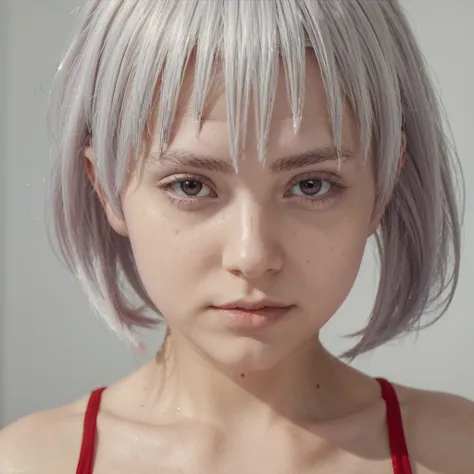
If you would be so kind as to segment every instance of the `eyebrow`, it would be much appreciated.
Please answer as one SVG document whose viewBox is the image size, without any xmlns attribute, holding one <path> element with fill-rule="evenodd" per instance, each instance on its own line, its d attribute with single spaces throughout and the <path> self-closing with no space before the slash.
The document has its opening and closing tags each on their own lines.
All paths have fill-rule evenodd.
<svg viewBox="0 0 474 474">
<path fill-rule="evenodd" d="M 349 147 L 342 147 L 338 150 L 335 146 L 325 146 L 294 155 L 281 158 L 270 166 L 272 173 L 285 172 L 329 161 L 336 161 L 342 158 L 351 158 L 356 155 Z M 173 150 L 166 150 L 160 157 L 152 154 L 149 157 L 152 162 L 164 165 L 171 164 L 183 166 L 215 172 L 231 174 L 235 172 L 234 165 L 230 162 L 210 156 L 197 154 L 186 150 L 175 149 Z"/>
</svg>

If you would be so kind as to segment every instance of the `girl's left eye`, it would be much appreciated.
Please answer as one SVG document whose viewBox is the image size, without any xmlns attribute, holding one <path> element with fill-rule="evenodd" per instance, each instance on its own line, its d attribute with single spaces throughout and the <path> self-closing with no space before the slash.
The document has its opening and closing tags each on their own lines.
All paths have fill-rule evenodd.
<svg viewBox="0 0 474 474">
<path fill-rule="evenodd" d="M 293 195 L 308 198 L 317 198 L 321 195 L 325 195 L 331 191 L 333 184 L 327 180 L 322 179 L 318 178 L 312 178 L 299 181 L 299 182 L 292 186 L 291 190 Z"/>
<path fill-rule="evenodd" d="M 325 204 L 348 188 L 337 174 L 327 172 L 316 174 L 312 173 L 309 173 L 294 179 L 290 184 L 286 196 L 302 199 L 308 203 L 316 205 Z"/>
</svg>

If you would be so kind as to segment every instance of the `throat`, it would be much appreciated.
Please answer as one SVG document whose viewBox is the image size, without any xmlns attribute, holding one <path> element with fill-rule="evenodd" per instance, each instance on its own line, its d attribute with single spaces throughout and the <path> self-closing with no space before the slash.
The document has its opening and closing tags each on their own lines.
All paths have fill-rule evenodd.
<svg viewBox="0 0 474 474">
<path fill-rule="evenodd" d="M 147 366 L 146 375 L 147 394 L 143 409 L 167 418 L 170 423 L 174 419 L 195 419 L 204 420 L 218 426 L 242 425 L 247 419 L 249 425 L 257 419 L 265 425 L 272 425 L 279 420 L 286 420 L 299 425 L 315 422 L 323 423 L 349 415 L 365 404 L 361 400 L 369 392 L 356 387 L 369 383 L 369 379 L 333 357 L 320 346 L 304 348 L 297 354 L 289 357 L 267 370 L 253 371 L 239 371 L 227 370 L 214 364 L 189 347 L 184 347 L 170 334 L 159 353 Z"/>
</svg>

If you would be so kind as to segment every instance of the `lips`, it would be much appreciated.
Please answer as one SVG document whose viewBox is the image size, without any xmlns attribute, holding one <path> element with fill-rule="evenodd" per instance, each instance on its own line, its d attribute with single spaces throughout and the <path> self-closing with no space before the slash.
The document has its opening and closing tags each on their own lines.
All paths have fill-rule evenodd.
<svg viewBox="0 0 474 474">
<path fill-rule="evenodd" d="M 212 308 L 217 312 L 220 321 L 226 326 L 235 329 L 256 329 L 274 325 L 285 317 L 291 310 L 294 307 L 290 305 L 285 305 L 275 302 L 265 302 L 261 301 L 257 302 L 242 301 Z"/>
<path fill-rule="evenodd" d="M 228 304 L 216 306 L 216 308 L 220 309 L 229 310 L 238 310 L 256 312 L 254 311 L 266 310 L 287 309 L 291 307 L 291 305 L 287 305 L 282 303 L 276 302 L 269 300 L 251 301 L 247 301 L 241 300 Z"/>
<path fill-rule="evenodd" d="M 281 311 L 289 309 L 289 307 L 277 307 L 266 306 L 257 308 L 253 309 L 249 309 L 240 307 L 219 307 L 216 309 L 231 311 L 253 314 L 267 315 Z"/>
</svg>

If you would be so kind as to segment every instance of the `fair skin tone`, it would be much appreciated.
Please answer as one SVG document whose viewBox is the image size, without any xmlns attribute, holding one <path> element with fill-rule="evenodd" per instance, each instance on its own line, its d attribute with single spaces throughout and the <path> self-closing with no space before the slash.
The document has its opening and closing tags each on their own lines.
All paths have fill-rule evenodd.
<svg viewBox="0 0 474 474">
<path fill-rule="evenodd" d="M 343 145 L 350 153 L 339 168 L 337 160 L 277 166 L 285 158 L 332 145 L 332 134 L 325 111 L 324 92 L 317 67 L 309 63 L 302 130 L 295 137 L 285 95 L 285 82 L 280 81 L 264 166 L 255 159 L 256 140 L 253 116 L 249 121 L 247 138 L 236 174 L 232 169 L 227 134 L 225 98 L 218 89 L 212 96 L 200 135 L 195 137 L 192 121 L 187 114 L 189 96 L 183 93 L 169 150 L 209 156 L 221 163 L 212 170 L 170 162 L 148 160 L 141 175 L 133 174 L 122 200 L 125 219 L 118 218 L 98 188 L 109 223 L 115 231 L 131 240 L 138 269 L 147 291 L 168 321 L 170 334 L 158 355 L 147 365 L 107 389 L 102 402 L 95 473 L 224 474 L 251 473 L 392 474 L 384 408 L 378 383 L 331 356 L 318 341 L 319 331 L 343 303 L 356 277 L 367 240 L 381 221 L 372 215 L 375 192 L 373 158 L 363 164 L 357 130 L 349 109 L 344 110 Z M 397 387 L 412 464 L 417 474 L 471 474 L 474 458 L 468 443 L 474 439 L 474 405 L 458 397 Z M 82 422 L 87 401 L 86 397 L 69 405 L 24 418 L 0 433 L 0 474 L 75 473 L 82 433 Z M 292 307 L 275 322 L 261 327 L 235 326 L 235 321 L 214 308 L 242 299 L 254 301 L 265 297 Z M 86 167 L 92 180 L 94 173 L 93 149 L 85 149 Z M 148 145 L 151 155 L 158 145 L 153 138 Z"/>
</svg>

